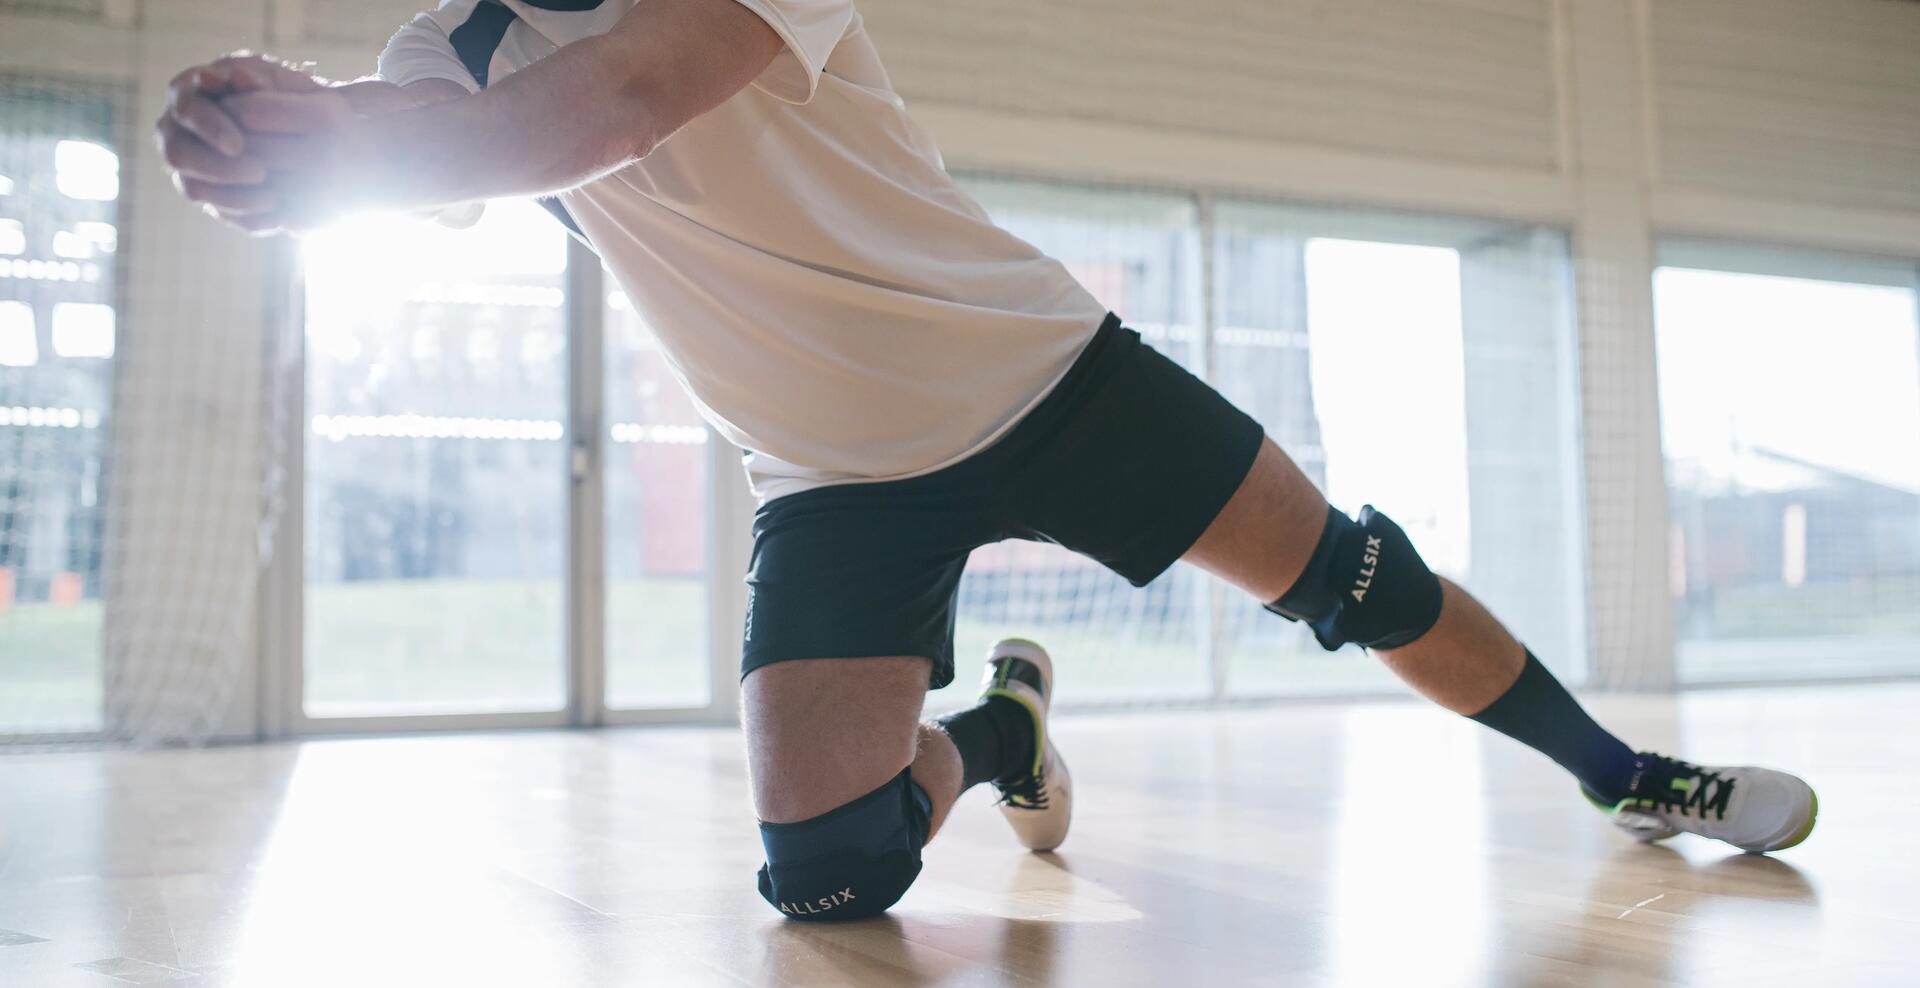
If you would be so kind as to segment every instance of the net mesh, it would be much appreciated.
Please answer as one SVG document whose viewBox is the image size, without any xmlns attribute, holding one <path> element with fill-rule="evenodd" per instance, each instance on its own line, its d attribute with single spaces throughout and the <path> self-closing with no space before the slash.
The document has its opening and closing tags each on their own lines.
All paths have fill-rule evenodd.
<svg viewBox="0 0 1920 988">
<path fill-rule="evenodd" d="M 254 610 L 261 563 L 272 554 L 282 479 L 269 473 L 279 432 L 272 394 L 288 395 L 289 349 L 262 328 L 280 326 L 263 268 L 231 273 L 255 284 L 242 300 L 224 293 L 221 279 L 195 270 L 195 239 L 143 228 L 135 205 L 155 185 L 129 176 L 130 101 L 122 89 L 0 75 L 0 735 L 39 744 L 101 738 L 138 745 L 202 741 L 214 733 L 255 676 Z"/>
<path fill-rule="evenodd" d="M 1404 524 L 1433 568 L 1475 589 L 1563 676 L 1577 682 L 1584 672 L 1583 560 L 1568 242 L 1559 231 L 1522 224 L 968 174 L 963 182 L 999 222 L 1057 258 L 1156 347 L 1202 376 L 1259 420 L 1333 503 L 1351 514 L 1370 501 Z M 1391 678 L 1379 664 L 1325 654 L 1302 627 L 1278 619 L 1241 592 L 1195 570 L 1178 567 L 1142 590 L 1057 547 L 1005 543 L 976 551 L 962 585 L 958 640 L 962 683 L 1000 634 L 1034 636 L 1069 662 L 1073 700 L 1155 702 L 1391 689 Z"/>
</svg>

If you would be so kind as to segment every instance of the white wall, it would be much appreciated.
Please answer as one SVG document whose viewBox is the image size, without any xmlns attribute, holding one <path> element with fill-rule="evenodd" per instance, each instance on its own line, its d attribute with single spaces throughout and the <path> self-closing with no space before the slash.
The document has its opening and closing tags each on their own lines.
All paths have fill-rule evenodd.
<svg viewBox="0 0 1920 988">
<path fill-rule="evenodd" d="M 955 166 L 1525 219 L 1570 228 L 1578 255 L 1592 654 L 1601 683 L 1652 686 L 1672 681 L 1670 619 L 1665 588 L 1665 493 L 1661 470 L 1648 282 L 1656 233 L 1722 236 L 1920 258 L 1920 3 L 1888 0 L 949 0 L 867 0 L 861 6 L 899 87 Z M 178 327 L 195 347 L 253 348 L 265 298 L 258 245 L 214 229 L 164 190 L 143 136 L 171 70 L 189 58 L 262 43 L 344 75 L 368 69 L 375 48 L 414 5 L 373 0 L 0 0 L 0 71 L 103 78 L 129 86 L 136 106 L 129 137 L 133 219 L 129 317 L 148 327 Z M 171 380 L 162 415 L 220 413 L 224 432 L 258 427 L 259 404 L 212 370 Z M 129 345 L 122 374 L 142 374 L 140 349 Z M 246 525 L 222 534 L 240 551 Z"/>
<path fill-rule="evenodd" d="M 1318 0 L 1192 0 L 1177 4 L 1146 0 L 968 0 L 931 4 L 913 0 L 870 0 L 862 6 L 899 86 L 912 98 L 971 106 L 1001 113 L 1149 126 L 1158 129 L 1524 168 L 1551 168 L 1557 157 L 1551 10 L 1539 0 L 1393 0 L 1335 3 Z"/>
<path fill-rule="evenodd" d="M 1651 28 L 1660 187 L 1683 193 L 1721 194 L 1865 210 L 1920 212 L 1920 4 L 1905 2 L 1810 3 L 1793 0 L 1690 0 L 1655 4 Z"/>
</svg>

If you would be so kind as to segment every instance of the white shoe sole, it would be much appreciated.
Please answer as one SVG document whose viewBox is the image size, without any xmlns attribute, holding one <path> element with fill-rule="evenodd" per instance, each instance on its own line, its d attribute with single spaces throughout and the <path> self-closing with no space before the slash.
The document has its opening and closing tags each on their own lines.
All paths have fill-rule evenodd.
<svg viewBox="0 0 1920 988">
<path fill-rule="evenodd" d="M 1072 808 L 1072 787 L 1070 771 L 1053 742 L 1047 725 L 1054 683 L 1052 663 L 1045 649 L 1033 642 L 1022 639 L 1008 639 L 996 644 L 990 653 L 984 696 L 1001 695 L 1020 703 L 1034 713 L 1041 749 L 1039 765 L 1044 782 L 1045 807 L 1038 809 L 1001 802 L 999 809 L 1023 845 L 1036 852 L 1053 850 L 1063 842 L 1070 828 Z M 1039 672 L 1043 687 L 1036 696 L 1031 687 L 1017 681 L 1002 686 L 994 680 L 994 659 L 1015 658 L 1031 663 Z"/>
</svg>

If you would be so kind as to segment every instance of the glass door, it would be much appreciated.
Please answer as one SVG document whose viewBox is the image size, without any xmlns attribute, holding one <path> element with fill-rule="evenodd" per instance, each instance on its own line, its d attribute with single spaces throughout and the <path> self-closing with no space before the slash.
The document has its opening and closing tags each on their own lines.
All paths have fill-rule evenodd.
<svg viewBox="0 0 1920 988">
<path fill-rule="evenodd" d="M 530 202 L 496 202 L 472 229 L 453 230 L 406 218 L 369 218 L 320 233 L 305 241 L 306 414 L 304 489 L 304 653 L 299 712 L 312 719 L 563 712 L 567 699 L 564 573 L 566 560 L 566 238 L 562 229 Z"/>
<path fill-rule="evenodd" d="M 461 231 L 403 218 L 368 218 L 314 235 L 303 243 L 305 298 L 304 543 L 298 664 L 291 732 L 581 724 L 715 717 L 730 697 L 716 697 L 716 597 L 714 510 L 720 493 L 709 464 L 720 451 L 647 327 L 585 249 L 571 246 L 563 229 L 533 203 L 491 202 L 477 224 Z"/>
<path fill-rule="evenodd" d="M 1906 676 L 1920 670 L 1920 306 L 1916 306 L 1916 265 L 1909 260 L 1849 257 L 1759 247 L 1678 242 L 1663 245 L 1653 284 L 1659 385 L 1670 516 L 1669 573 L 1676 614 L 1677 670 L 1683 683 Z"/>
<path fill-rule="evenodd" d="M 1476 592 L 1564 679 L 1578 683 L 1584 672 L 1585 641 L 1570 262 L 1567 241 L 1558 231 L 1480 220 L 1226 199 L 1214 211 L 1215 385 L 1261 421 L 1335 506 L 1350 514 L 1370 502 L 1404 526 L 1430 567 Z M 1234 696 L 1355 692 L 1387 688 L 1393 680 L 1383 665 L 1325 654 L 1302 626 L 1273 618 L 1253 602 L 1236 596 L 1227 609 L 1220 638 Z"/>
<path fill-rule="evenodd" d="M 603 362 L 604 462 L 605 655 L 605 706 L 612 710 L 707 708 L 714 694 L 708 663 L 714 636 L 710 632 L 711 593 L 710 522 L 714 491 L 709 445 L 717 442 L 677 379 L 651 331 L 624 294 L 615 288 L 605 294 Z"/>
<path fill-rule="evenodd" d="M 103 726 L 101 553 L 113 354 L 116 341 L 116 283 L 120 180 L 111 101 L 91 92 L 0 84 L 0 735 L 62 735 L 100 731 Z"/>
</svg>

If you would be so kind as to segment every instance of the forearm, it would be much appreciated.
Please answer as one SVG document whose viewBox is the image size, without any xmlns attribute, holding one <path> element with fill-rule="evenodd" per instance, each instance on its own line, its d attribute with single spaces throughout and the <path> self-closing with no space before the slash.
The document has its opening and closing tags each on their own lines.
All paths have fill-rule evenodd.
<svg viewBox="0 0 1920 988">
<path fill-rule="evenodd" d="M 475 94 L 364 117 L 352 124 L 362 191 L 382 206 L 404 209 L 433 207 L 473 199 L 542 194 L 578 185 L 642 157 L 666 137 L 650 104 L 646 74 L 634 72 L 631 53 L 614 39 L 603 36 L 580 40 Z"/>
<path fill-rule="evenodd" d="M 470 79 L 433 24 L 404 29 L 380 59 L 385 79 L 328 89 L 305 75 L 283 91 L 245 91 L 222 97 L 220 109 L 243 129 L 253 175 L 229 203 L 204 195 L 196 199 L 221 208 L 221 218 L 251 232 L 309 228 L 356 209 L 427 210 L 484 198 L 536 195 L 569 188 L 621 167 L 649 153 L 672 132 L 735 95 L 766 70 L 783 45 L 781 36 L 757 14 L 733 0 L 647 0 L 628 11 L 609 33 L 574 42 L 469 96 Z M 181 150 L 168 159 L 196 157 Z"/>
<path fill-rule="evenodd" d="M 361 116 L 382 115 L 424 108 L 464 98 L 468 95 L 468 91 L 456 83 L 441 79 L 427 79 L 402 85 L 375 78 L 369 78 L 333 86 L 331 91 L 343 95 L 350 111 Z"/>
</svg>

